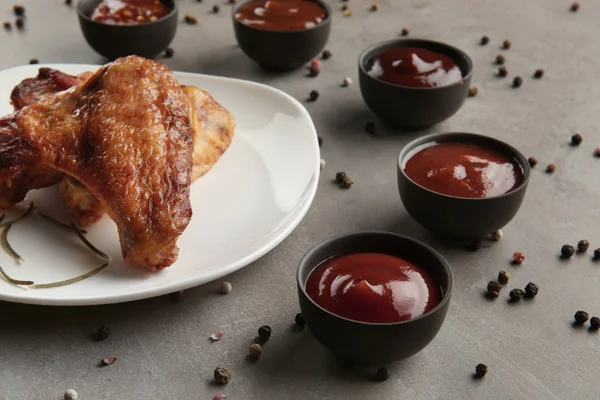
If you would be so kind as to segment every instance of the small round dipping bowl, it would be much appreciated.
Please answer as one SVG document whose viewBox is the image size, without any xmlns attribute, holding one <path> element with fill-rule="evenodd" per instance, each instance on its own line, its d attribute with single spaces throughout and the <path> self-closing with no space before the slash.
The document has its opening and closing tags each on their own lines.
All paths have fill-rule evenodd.
<svg viewBox="0 0 600 400">
<path fill-rule="evenodd" d="M 446 316 L 452 292 L 453 278 L 449 265 L 434 249 L 425 244 L 411 238 L 388 232 L 363 232 L 334 237 L 318 244 L 308 251 L 300 262 L 297 274 L 297 284 L 301 311 L 307 325 L 317 340 L 336 355 L 344 359 L 374 365 L 383 365 L 412 356 L 428 345 L 438 332 Z M 310 274 L 317 266 L 331 257 L 364 252 L 371 252 L 387 254 L 404 258 L 426 269 L 440 286 L 442 293 L 442 298 L 439 304 L 426 314 L 407 321 L 392 323 L 370 323 L 353 320 L 331 313 L 312 300 L 306 292 L 306 282 Z"/>
<path fill-rule="evenodd" d="M 240 47 L 247 56 L 266 69 L 280 71 L 293 70 L 301 67 L 312 60 L 324 49 L 330 34 L 332 17 L 331 8 L 327 3 L 321 0 L 312 0 L 320 6 L 325 12 L 326 16 L 323 22 L 313 27 L 300 30 L 286 31 L 266 30 L 244 24 L 236 18 L 237 11 L 253 0 L 246 0 L 238 3 L 233 9 L 232 17 L 236 39 Z"/>
<path fill-rule="evenodd" d="M 360 55 L 358 63 L 360 88 L 364 100 L 368 107 L 382 120 L 393 126 L 416 129 L 424 129 L 437 124 L 449 118 L 459 110 L 467 96 L 473 68 L 473 64 L 469 56 L 459 49 L 443 43 L 421 39 L 397 39 L 374 44 L 368 48 Z M 427 88 L 402 86 L 386 82 L 370 75 L 368 71 L 368 64 L 371 59 L 384 51 L 400 47 L 415 47 L 422 48 L 448 56 L 456 63 L 463 75 L 463 79 L 449 85 Z"/>
<path fill-rule="evenodd" d="M 453 239 L 477 239 L 489 234 L 501 228 L 510 222 L 518 212 L 526 192 L 530 174 L 530 167 L 526 157 L 513 147 L 506 143 L 494 138 L 472 133 L 453 132 L 429 135 L 417 139 L 407 144 L 399 154 L 397 169 L 397 177 L 400 196 L 405 208 L 411 217 L 428 230 L 438 235 Z M 476 144 L 499 152 L 518 162 L 522 168 L 523 176 L 523 181 L 521 185 L 512 191 L 498 196 L 486 198 L 469 198 L 455 197 L 438 193 L 419 185 L 409 178 L 404 170 L 405 163 L 421 146 L 432 142 L 455 142 Z"/>
<path fill-rule="evenodd" d="M 175 35 L 178 23 L 178 2 L 174 0 L 160 0 L 172 11 L 164 17 L 154 21 L 141 24 L 121 25 L 113 25 L 91 20 L 92 11 L 101 3 L 101 0 L 80 0 L 77 6 L 80 27 L 87 42 L 96 52 L 110 60 L 130 55 L 136 55 L 147 58 L 154 58 L 168 48 Z"/>
</svg>

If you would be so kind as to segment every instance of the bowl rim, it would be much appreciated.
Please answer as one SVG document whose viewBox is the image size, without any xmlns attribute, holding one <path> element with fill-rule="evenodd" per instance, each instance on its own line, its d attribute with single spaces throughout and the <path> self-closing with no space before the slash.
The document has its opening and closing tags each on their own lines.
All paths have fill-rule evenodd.
<svg viewBox="0 0 600 400">
<path fill-rule="evenodd" d="M 450 300 L 453 291 L 454 281 L 454 276 L 449 264 L 439 252 L 427 244 L 421 241 L 408 236 L 386 231 L 361 231 L 357 232 L 334 236 L 319 242 L 310 248 L 303 256 L 299 263 L 296 275 L 297 285 L 303 296 L 317 308 L 333 317 L 352 323 L 367 326 L 375 326 L 379 327 L 407 325 L 428 317 L 443 308 Z M 405 240 L 410 241 L 417 245 L 422 247 L 429 252 L 440 262 L 448 279 L 448 290 L 444 291 L 440 302 L 433 308 L 427 312 L 415 318 L 404 321 L 381 323 L 377 323 L 361 321 L 341 316 L 326 309 L 317 303 L 310 297 L 306 291 L 306 281 L 302 282 L 301 274 L 306 269 L 305 264 L 310 256 L 322 247 L 351 236 L 370 236 L 370 235 L 391 237 L 395 240 Z M 315 268 L 328 259 L 324 259 L 310 270 L 307 277 L 313 272 Z M 330 257 L 335 257 L 335 254 Z"/>
<path fill-rule="evenodd" d="M 313 30 L 318 29 L 330 23 L 332 18 L 332 9 L 329 4 L 322 0 L 309 0 L 318 4 L 321 8 L 325 10 L 326 16 L 324 20 L 320 23 L 312 27 L 308 28 L 293 30 L 277 30 L 263 29 L 253 26 L 245 24 L 238 20 L 235 16 L 238 10 L 243 6 L 249 3 L 258 0 L 243 0 L 236 3 L 232 8 L 231 16 L 234 24 L 238 24 L 243 26 L 249 29 L 259 32 L 265 32 L 281 34 L 285 35 L 296 34 L 302 32 L 308 32 Z"/>
<path fill-rule="evenodd" d="M 362 51 L 358 59 L 359 71 L 367 77 L 385 85 L 392 87 L 418 91 L 430 91 L 444 89 L 462 85 L 470 79 L 474 69 L 474 65 L 472 59 L 463 50 L 443 42 L 420 38 L 402 38 L 398 39 L 394 39 L 378 42 L 371 45 Z M 413 42 L 418 45 L 418 43 L 424 43 L 436 45 L 444 48 L 459 55 L 468 65 L 468 72 L 459 80 L 447 85 L 432 87 L 416 87 L 400 85 L 384 81 L 371 76 L 365 68 L 368 56 L 380 49 L 395 44 L 404 44 L 408 42 Z M 450 57 L 455 61 L 455 57 Z"/>
<path fill-rule="evenodd" d="M 77 13 L 80 18 L 90 23 L 99 25 L 115 27 L 130 27 L 147 26 L 159 23 L 178 13 L 179 5 L 177 0 L 171 0 L 173 5 L 168 14 L 154 21 L 150 21 L 139 24 L 108 24 L 98 21 L 94 21 L 90 16 L 83 12 L 82 8 L 84 3 L 88 1 L 95 1 L 93 0 L 79 0 L 76 6 Z"/>
<path fill-rule="evenodd" d="M 481 134 L 457 131 L 436 133 L 416 138 L 405 145 L 400 152 L 397 159 L 397 167 L 399 172 L 412 184 L 432 194 L 451 199 L 470 201 L 484 201 L 488 200 L 499 199 L 513 195 L 518 192 L 523 190 L 527 187 L 531 174 L 531 168 L 526 157 L 521 152 L 511 145 L 499 139 Z M 517 160 L 523 170 L 523 180 L 519 186 L 515 189 L 497 196 L 478 198 L 461 197 L 444 194 L 432 190 L 419 184 L 410 178 L 403 168 L 403 163 L 409 152 L 413 150 L 417 147 L 441 139 L 445 140 L 454 136 L 473 137 L 494 142 L 508 150 Z"/>
</svg>

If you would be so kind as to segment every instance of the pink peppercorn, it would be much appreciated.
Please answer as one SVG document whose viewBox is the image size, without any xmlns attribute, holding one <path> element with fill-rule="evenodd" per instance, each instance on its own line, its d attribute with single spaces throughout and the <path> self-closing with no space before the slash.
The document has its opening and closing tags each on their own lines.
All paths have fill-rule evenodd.
<svg viewBox="0 0 600 400">
<path fill-rule="evenodd" d="M 595 151 L 595 155 L 598 157 L 600 157 L 600 146 L 596 148 Z"/>
<path fill-rule="evenodd" d="M 315 59 L 316 60 L 312 60 L 311 64 L 311 68 L 320 68 L 320 61 Z"/>
<path fill-rule="evenodd" d="M 513 261 L 518 264 L 520 264 L 525 260 L 525 256 L 523 252 L 515 252 L 513 255 Z"/>
</svg>

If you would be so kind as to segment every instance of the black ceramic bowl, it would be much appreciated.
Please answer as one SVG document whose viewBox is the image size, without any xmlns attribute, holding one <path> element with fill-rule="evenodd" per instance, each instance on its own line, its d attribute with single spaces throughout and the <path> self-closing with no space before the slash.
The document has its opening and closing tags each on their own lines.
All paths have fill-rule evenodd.
<svg viewBox="0 0 600 400">
<path fill-rule="evenodd" d="M 171 10 L 168 15 L 155 21 L 142 24 L 130 25 L 112 25 L 94 21 L 90 17 L 93 11 L 102 0 L 80 0 L 77 6 L 79 21 L 84 36 L 89 45 L 97 52 L 110 60 L 120 57 L 131 55 L 136 55 L 147 58 L 154 58 L 168 48 L 175 35 L 178 22 L 178 5 L 176 0 L 160 0 Z"/>
<path fill-rule="evenodd" d="M 382 365 L 412 356 L 428 345 L 438 332 L 445 318 L 450 302 L 453 284 L 452 272 L 447 262 L 432 248 L 414 239 L 388 232 L 364 232 L 335 237 L 321 243 L 309 250 L 300 262 L 297 274 L 297 282 L 301 312 L 308 326 L 316 339 L 335 354 L 344 359 L 371 364 Z M 408 321 L 393 323 L 369 323 L 348 319 L 332 313 L 321 307 L 308 296 L 305 286 L 309 274 L 322 262 L 332 257 L 361 252 L 377 252 L 402 257 L 426 269 L 440 286 L 443 294 L 440 303 L 428 313 Z"/>
<path fill-rule="evenodd" d="M 332 14 L 330 6 L 322 0 L 313 0 L 326 12 L 326 17 L 323 22 L 311 28 L 292 31 L 282 31 L 266 30 L 244 24 L 236 18 L 237 11 L 253 0 L 240 1 L 233 9 L 232 16 L 236 38 L 238 43 L 245 54 L 264 68 L 274 70 L 293 70 L 301 67 L 313 59 L 324 49 L 330 35 Z"/>
<path fill-rule="evenodd" d="M 457 132 L 435 134 L 419 138 L 406 145 L 402 150 L 398 158 L 397 177 L 400 196 L 406 210 L 417 222 L 430 231 L 441 236 L 457 239 L 477 239 L 493 232 L 509 223 L 517 213 L 521 205 L 526 192 L 530 174 L 530 166 L 525 156 L 508 144 L 493 138 L 477 134 Z M 502 195 L 488 198 L 460 198 L 437 193 L 419 185 L 410 179 L 404 171 L 405 162 L 409 159 L 415 149 L 427 143 L 445 141 L 470 143 L 483 146 L 497 151 L 517 161 L 521 165 L 524 179 L 521 185 L 512 191 Z"/>
<path fill-rule="evenodd" d="M 467 96 L 472 73 L 473 65 L 471 59 L 461 50 L 446 44 L 428 40 L 418 39 L 398 39 L 375 44 L 365 50 L 359 57 L 359 78 L 361 93 L 366 104 L 376 115 L 389 124 L 395 126 L 418 129 L 423 129 L 434 125 L 449 118 L 458 111 Z M 375 56 L 386 50 L 400 47 L 417 47 L 427 49 L 448 56 L 455 62 L 462 72 L 463 79 L 453 84 L 432 88 L 418 88 L 398 85 L 382 81 L 370 75 L 367 70 L 369 61 Z"/>
</svg>

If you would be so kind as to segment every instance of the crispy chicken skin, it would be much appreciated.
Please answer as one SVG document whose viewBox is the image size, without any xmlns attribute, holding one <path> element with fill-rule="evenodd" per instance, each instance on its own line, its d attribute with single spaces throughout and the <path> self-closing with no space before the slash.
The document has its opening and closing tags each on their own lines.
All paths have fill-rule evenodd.
<svg viewBox="0 0 600 400">
<path fill-rule="evenodd" d="M 46 97 L 0 120 L 0 169 L 39 164 L 63 172 L 77 180 L 94 195 L 117 225 L 123 255 L 128 264 L 153 270 L 161 269 L 174 263 L 178 256 L 177 240 L 189 223 L 192 213 L 189 197 L 192 167 L 193 139 L 194 132 L 189 114 L 189 104 L 175 77 L 166 66 L 137 56 L 129 56 L 104 66 L 83 84 Z"/>
</svg>

